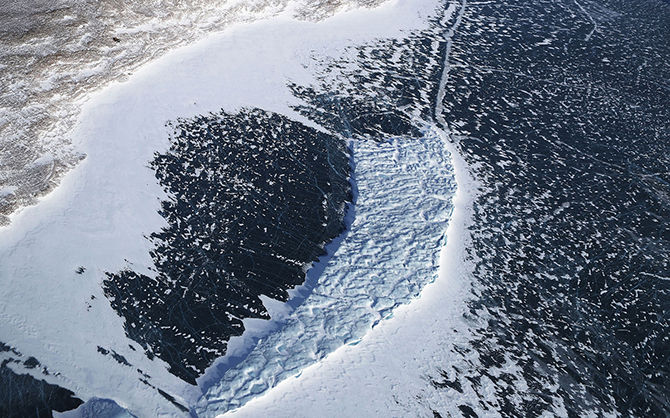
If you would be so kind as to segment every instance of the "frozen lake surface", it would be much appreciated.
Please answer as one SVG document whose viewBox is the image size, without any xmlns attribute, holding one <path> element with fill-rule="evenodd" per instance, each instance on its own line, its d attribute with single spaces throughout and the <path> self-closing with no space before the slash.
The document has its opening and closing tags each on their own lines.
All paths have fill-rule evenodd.
<svg viewBox="0 0 670 418">
<path fill-rule="evenodd" d="M 370 10 L 351 10 L 320 22 L 296 21 L 296 11 L 310 10 L 305 3 L 257 9 L 267 20 L 232 27 L 138 69 L 126 80 L 90 96 L 61 150 L 67 155 L 87 155 L 41 203 L 10 215 L 11 225 L 0 228 L 0 385 L 21 388 L 0 399 L 3 411 L 70 409 L 87 400 L 86 404 L 64 416 L 79 417 L 127 411 L 138 416 L 370 416 L 483 417 L 662 416 L 670 411 L 668 375 L 670 284 L 669 134 L 670 6 L 658 0 L 516 1 L 390 2 Z M 37 153 L 28 166 L 48 175 L 58 159 Z M 0 189 L 6 203 L 20 194 L 15 185 Z M 310 224 L 310 234 L 292 233 Z"/>
</svg>

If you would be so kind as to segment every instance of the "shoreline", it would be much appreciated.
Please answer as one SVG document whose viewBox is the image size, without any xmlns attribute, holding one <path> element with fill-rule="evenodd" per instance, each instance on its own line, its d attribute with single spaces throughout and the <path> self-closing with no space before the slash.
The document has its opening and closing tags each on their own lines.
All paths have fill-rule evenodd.
<svg viewBox="0 0 670 418">
<path fill-rule="evenodd" d="M 470 287 L 472 280 L 471 264 L 466 259 L 466 249 L 470 239 L 468 228 L 472 222 L 472 205 L 475 201 L 479 184 L 472 176 L 467 164 L 457 152 L 446 132 L 439 130 L 452 155 L 458 187 L 452 199 L 454 207 L 445 235 L 445 243 L 440 252 L 439 275 L 435 281 L 426 285 L 416 299 L 395 309 L 393 317 L 380 322 L 355 345 L 344 345 L 320 361 L 307 367 L 297 376 L 286 379 L 263 395 L 249 401 L 245 405 L 216 417 L 252 418 L 263 414 L 277 418 L 318 416 L 326 418 L 348 416 L 389 416 L 410 411 L 402 405 L 411 405 L 411 397 L 418 392 L 427 397 L 418 404 L 427 414 L 434 410 L 458 410 L 449 400 L 436 393 L 425 393 L 422 389 L 427 377 L 453 357 L 448 348 L 469 341 L 469 324 L 462 314 L 466 311 L 466 301 L 471 298 Z"/>
<path fill-rule="evenodd" d="M 158 60 L 144 66 L 125 82 L 113 84 L 92 95 L 84 105 L 72 135 L 74 144 L 89 155 L 78 167 L 67 174 L 59 187 L 41 200 L 40 205 L 27 207 L 12 216 L 12 226 L 0 229 L 3 240 L 0 251 L 5 260 L 0 266 L 1 276 L 22 279 L 4 287 L 2 295 L 13 302 L 3 307 L 0 340 L 37 359 L 48 368 L 50 375 L 45 377 L 29 369 L 20 371 L 73 391 L 84 400 L 96 397 L 111 398 L 134 413 L 177 413 L 154 388 L 134 383 L 142 376 L 135 368 L 151 376 L 153 383 L 181 403 L 190 405 L 199 392 L 167 373 L 162 362 L 147 361 L 134 342 L 126 338 L 120 317 L 109 307 L 99 285 L 105 271 L 118 271 L 129 265 L 151 274 L 150 246 L 143 236 L 165 224 L 157 213 L 159 199 L 166 197 L 146 165 L 155 151 L 167 148 L 167 133 L 163 122 L 223 108 L 233 111 L 243 106 L 255 106 L 287 115 L 310 126 L 316 125 L 289 108 L 299 101 L 286 90 L 287 80 L 310 85 L 314 79 L 305 65 L 311 65 L 309 45 L 319 45 L 324 56 L 341 54 L 348 46 L 378 37 L 392 37 L 423 23 L 423 18 L 412 15 L 400 15 L 390 27 L 360 25 L 397 7 L 408 7 L 406 2 L 392 2 L 371 10 L 355 10 L 337 15 L 319 23 L 297 22 L 282 16 L 266 21 L 239 25 L 189 46 L 171 51 Z M 128 367 L 101 353 L 97 346 L 120 355 L 133 367 Z M 258 45 L 251 32 L 272 40 L 268 45 Z M 273 40 L 287 29 L 291 39 Z M 93 377 L 102 375 L 110 377 L 106 383 Z M 317 33 L 305 44 L 301 38 Z M 423 4 L 408 10 L 431 8 Z M 30 311 L 21 310 L 21 306 L 32 306 Z M 53 248 L 56 241 L 62 243 L 58 249 Z M 267 91 L 278 92 L 268 98 Z"/>
</svg>

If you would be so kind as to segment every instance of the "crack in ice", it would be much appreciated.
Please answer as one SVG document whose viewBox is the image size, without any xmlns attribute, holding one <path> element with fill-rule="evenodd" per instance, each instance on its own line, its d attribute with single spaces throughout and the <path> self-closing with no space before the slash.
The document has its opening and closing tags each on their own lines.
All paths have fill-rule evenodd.
<svg viewBox="0 0 670 418">
<path fill-rule="evenodd" d="M 436 120 L 442 128 L 448 131 L 448 125 L 443 116 L 443 103 L 446 93 L 446 86 L 451 66 L 449 61 L 452 45 L 452 39 L 456 31 L 462 20 L 467 4 L 467 0 L 463 0 L 455 22 L 446 32 L 445 37 L 447 44 L 444 59 L 443 70 L 440 82 L 436 101 L 434 114 Z M 451 3 L 445 12 L 445 16 L 442 21 L 444 25 L 451 17 L 455 11 L 456 5 Z"/>
</svg>

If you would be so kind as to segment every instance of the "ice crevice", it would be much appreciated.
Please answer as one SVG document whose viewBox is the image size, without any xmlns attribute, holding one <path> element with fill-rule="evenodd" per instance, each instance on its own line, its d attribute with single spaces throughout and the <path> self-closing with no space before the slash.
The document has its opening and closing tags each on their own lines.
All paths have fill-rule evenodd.
<svg viewBox="0 0 670 418">
<path fill-rule="evenodd" d="M 311 294 L 289 317 L 281 329 L 261 340 L 247 358 L 228 370 L 217 384 L 210 386 L 195 408 L 198 416 L 213 417 L 239 407 L 290 377 L 298 375 L 307 367 L 317 362 L 345 344 L 354 345 L 381 320 L 391 317 L 394 309 L 418 297 L 423 287 L 438 276 L 440 250 L 444 244 L 444 237 L 453 208 L 452 198 L 455 194 L 456 186 L 446 134 L 433 125 L 426 125 L 420 139 L 397 137 L 381 142 L 357 140 L 351 142 L 357 193 L 355 205 L 356 216 L 347 235 L 325 268 Z"/>
</svg>

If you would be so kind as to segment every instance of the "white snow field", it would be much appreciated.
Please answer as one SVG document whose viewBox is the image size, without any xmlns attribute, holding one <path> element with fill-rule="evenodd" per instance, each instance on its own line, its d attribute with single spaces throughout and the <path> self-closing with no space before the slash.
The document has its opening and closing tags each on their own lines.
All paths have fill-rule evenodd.
<svg viewBox="0 0 670 418">
<path fill-rule="evenodd" d="M 253 22 L 283 13 L 302 20 L 320 20 L 338 11 L 359 7 L 374 7 L 379 0 L 342 0 L 338 2 L 273 0 L 135 0 L 101 1 L 59 0 L 0 1 L 0 146 L 4 150 L 0 157 L 0 225 L 8 222 L 6 215 L 23 206 L 35 204 L 37 196 L 44 195 L 57 186 L 63 174 L 76 165 L 85 156 L 72 144 L 69 132 L 77 119 L 83 102 L 90 93 L 112 82 L 126 79 L 141 66 L 180 46 L 192 43 L 237 22 Z"/>
<path fill-rule="evenodd" d="M 299 102 L 286 86 L 291 81 L 305 86 L 315 82 L 310 71 L 313 56 L 339 57 L 348 46 L 399 35 L 423 27 L 436 6 L 436 1 L 394 0 L 375 9 L 343 12 L 318 23 L 295 20 L 292 8 L 266 21 L 237 25 L 191 46 L 175 50 L 136 71 L 129 79 L 98 92 L 87 101 L 71 135 L 73 146 L 88 157 L 65 176 L 60 186 L 36 205 L 11 215 L 11 225 L 0 228 L 0 340 L 28 356 L 35 356 L 50 374 L 10 364 L 15 370 L 72 390 L 81 399 L 110 398 L 138 417 L 180 417 L 186 415 L 156 391 L 156 387 L 174 397 L 177 402 L 195 408 L 200 416 L 214 416 L 243 405 L 261 393 L 268 393 L 235 412 L 241 416 L 398 416 L 415 388 L 450 357 L 445 344 L 465 338 L 466 328 L 461 317 L 468 279 L 460 270 L 469 202 L 466 190 L 473 190 L 465 168 L 452 151 L 447 134 L 427 125 L 424 139 L 392 138 L 387 144 L 353 140 L 357 200 L 353 225 L 330 260 L 304 304 L 291 313 L 274 300 L 266 303 L 283 328 L 275 334 L 266 335 L 279 325 L 255 320 L 244 321 L 254 333 L 232 342 L 229 356 L 216 362 L 194 388 L 168 372 L 164 361 L 148 359 L 137 344 L 125 336 L 122 319 L 112 310 L 100 287 L 105 274 L 129 267 L 151 277 L 150 242 L 144 237 L 166 225 L 158 213 L 160 199 L 166 198 L 148 165 L 155 151 L 164 151 L 168 145 L 167 121 L 242 107 L 257 107 L 286 115 L 311 126 L 316 126 L 290 109 Z M 124 356 L 132 368 L 100 353 L 98 346 Z M 251 351 L 247 359 L 238 364 L 229 358 Z M 426 398 L 427 407 L 437 402 L 449 403 L 442 399 Z M 82 416 L 82 409 L 61 416 Z"/>
</svg>

